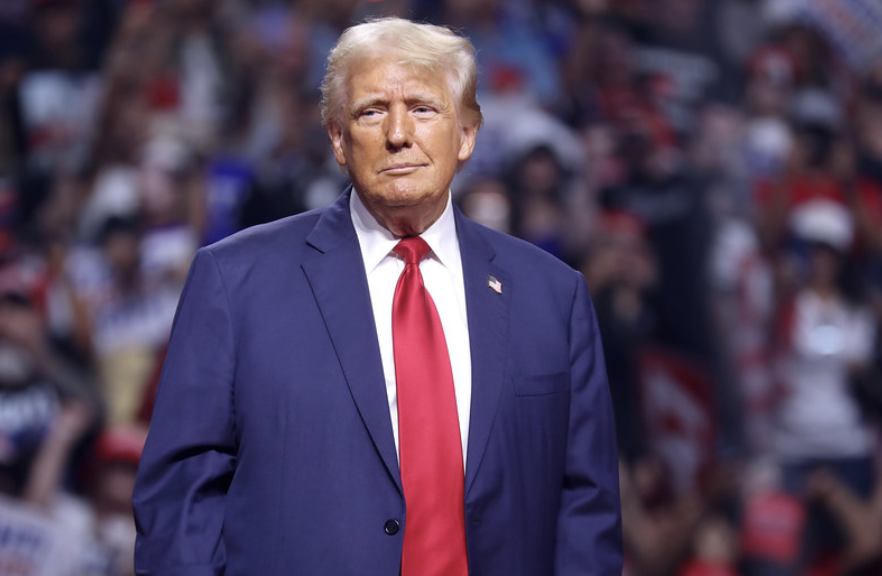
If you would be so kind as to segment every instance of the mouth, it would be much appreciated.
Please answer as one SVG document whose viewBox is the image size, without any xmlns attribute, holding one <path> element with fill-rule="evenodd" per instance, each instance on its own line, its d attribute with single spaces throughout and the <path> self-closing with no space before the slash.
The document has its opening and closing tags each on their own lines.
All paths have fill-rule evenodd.
<svg viewBox="0 0 882 576">
<path fill-rule="evenodd" d="M 402 163 L 390 166 L 380 171 L 380 173 L 390 175 L 404 175 L 409 174 L 424 166 L 420 164 Z"/>
</svg>

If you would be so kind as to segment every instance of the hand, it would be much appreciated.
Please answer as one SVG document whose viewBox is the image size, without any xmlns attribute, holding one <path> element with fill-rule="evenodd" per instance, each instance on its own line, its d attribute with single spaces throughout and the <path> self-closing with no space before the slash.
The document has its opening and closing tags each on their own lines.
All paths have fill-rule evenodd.
<svg viewBox="0 0 882 576">
<path fill-rule="evenodd" d="M 866 566 L 882 557 L 882 524 L 878 509 L 855 494 L 830 471 L 822 469 L 812 474 L 809 478 L 807 488 L 809 497 L 822 502 L 831 512 L 836 521 L 843 529 L 847 536 L 846 550 L 843 556 L 844 572 L 847 573 Z"/>
<path fill-rule="evenodd" d="M 51 438 L 67 445 L 73 445 L 84 435 L 94 421 L 96 413 L 94 408 L 89 404 L 81 400 L 69 400 L 63 404 L 53 423 L 51 431 Z"/>
</svg>

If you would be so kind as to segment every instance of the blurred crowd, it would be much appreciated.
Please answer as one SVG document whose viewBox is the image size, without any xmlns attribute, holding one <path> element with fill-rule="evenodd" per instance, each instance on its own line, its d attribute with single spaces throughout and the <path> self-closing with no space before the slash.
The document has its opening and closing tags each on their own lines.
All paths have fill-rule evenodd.
<svg viewBox="0 0 882 576">
<path fill-rule="evenodd" d="M 478 49 L 479 99 L 485 119 L 475 154 L 454 183 L 454 200 L 474 220 L 533 242 L 585 273 L 603 337 L 618 430 L 627 576 L 678 576 L 882 574 L 882 482 L 878 423 L 882 410 L 882 135 L 882 1 L 873 0 L 4 0 L 0 4 L 0 575 L 103 576 L 131 574 L 134 539 L 130 494 L 179 293 L 195 250 L 240 229 L 331 203 L 348 183 L 334 161 L 319 112 L 319 86 L 327 53 L 344 27 L 370 17 L 396 15 L 448 25 L 467 35 Z"/>
</svg>

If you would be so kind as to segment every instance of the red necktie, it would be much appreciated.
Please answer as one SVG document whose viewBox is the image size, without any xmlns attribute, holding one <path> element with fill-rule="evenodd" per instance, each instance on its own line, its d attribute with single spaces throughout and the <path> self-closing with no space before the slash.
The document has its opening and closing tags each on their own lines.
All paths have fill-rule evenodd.
<svg viewBox="0 0 882 576">
<path fill-rule="evenodd" d="M 433 301 L 424 286 L 419 263 L 431 249 L 419 236 L 403 238 L 393 250 L 405 260 L 405 267 L 397 283 L 393 305 L 393 340 L 398 404 L 400 469 L 406 504 L 401 576 L 468 576 L 464 516 L 464 484 L 461 437 L 450 360 L 442 325 Z"/>
</svg>

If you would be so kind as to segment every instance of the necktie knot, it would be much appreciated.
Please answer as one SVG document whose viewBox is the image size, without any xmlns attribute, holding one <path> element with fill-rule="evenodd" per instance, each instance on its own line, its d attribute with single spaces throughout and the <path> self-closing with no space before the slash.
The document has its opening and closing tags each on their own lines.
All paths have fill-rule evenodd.
<svg viewBox="0 0 882 576">
<path fill-rule="evenodd" d="M 419 236 L 410 236 L 402 239 L 393 249 L 395 253 L 404 259 L 406 265 L 419 263 L 431 250 L 428 244 Z"/>
</svg>

